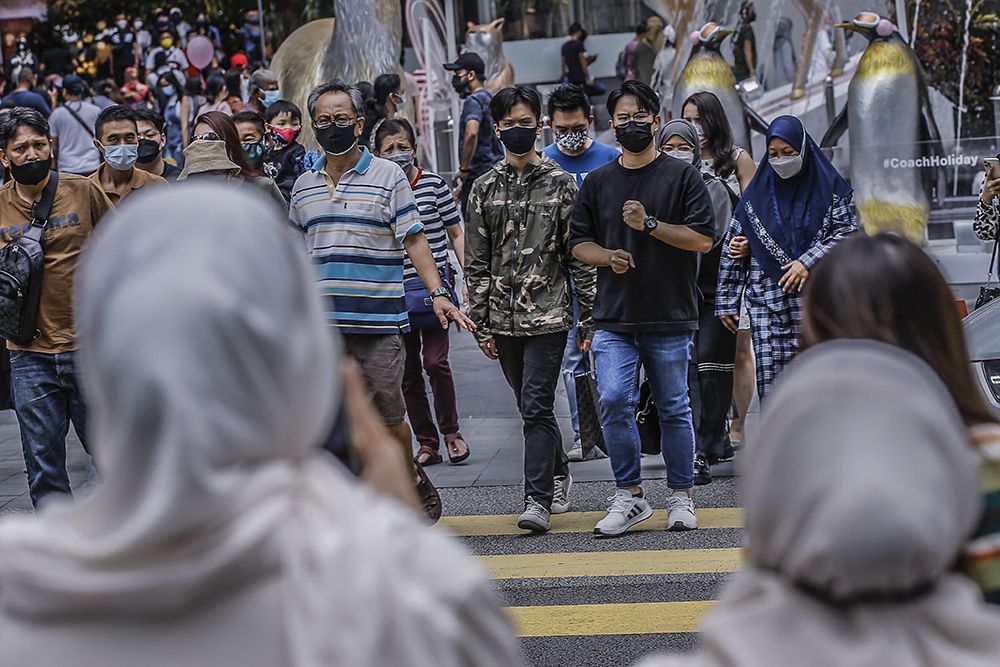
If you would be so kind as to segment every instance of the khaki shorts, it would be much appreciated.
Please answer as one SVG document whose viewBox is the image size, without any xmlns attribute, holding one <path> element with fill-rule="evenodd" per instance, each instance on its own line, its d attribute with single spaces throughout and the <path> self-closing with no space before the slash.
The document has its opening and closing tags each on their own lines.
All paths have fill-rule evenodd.
<svg viewBox="0 0 1000 667">
<path fill-rule="evenodd" d="M 387 426 L 393 426 L 403 422 L 406 416 L 406 411 L 402 388 L 402 382 L 405 363 L 405 351 L 400 334 L 343 334 L 344 353 L 358 362 L 367 386 L 374 406 Z"/>
</svg>

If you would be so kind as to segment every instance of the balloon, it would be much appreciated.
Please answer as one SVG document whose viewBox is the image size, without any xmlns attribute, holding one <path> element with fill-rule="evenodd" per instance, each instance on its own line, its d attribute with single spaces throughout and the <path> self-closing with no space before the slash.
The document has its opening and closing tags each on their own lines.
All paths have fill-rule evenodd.
<svg viewBox="0 0 1000 667">
<path fill-rule="evenodd" d="M 212 42 L 208 37 L 201 35 L 197 35 L 189 38 L 186 54 L 191 65 L 198 69 L 203 69 L 210 64 L 214 56 L 214 46 Z"/>
</svg>

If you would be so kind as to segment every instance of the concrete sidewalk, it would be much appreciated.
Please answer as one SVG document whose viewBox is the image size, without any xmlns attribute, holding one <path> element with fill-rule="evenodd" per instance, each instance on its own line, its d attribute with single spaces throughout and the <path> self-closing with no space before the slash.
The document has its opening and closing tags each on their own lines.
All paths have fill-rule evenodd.
<svg viewBox="0 0 1000 667">
<path fill-rule="evenodd" d="M 499 364 L 483 356 L 470 334 L 453 332 L 450 358 L 457 391 L 462 432 L 473 453 L 466 462 L 454 466 L 447 463 L 428 467 L 428 475 L 437 486 L 444 488 L 518 485 L 522 482 L 523 459 L 523 441 L 520 419 L 512 393 L 501 373 Z M 0 415 L 0 512 L 29 511 L 31 506 L 28 496 L 17 421 L 13 411 L 2 411 Z M 614 481 L 609 459 L 571 464 L 575 481 Z M 74 489 L 80 488 L 84 480 L 85 453 L 71 429 L 67 445 L 69 470 Z M 564 448 L 569 449 L 573 438 L 564 386 L 559 382 L 556 411 L 563 437 Z M 660 456 L 644 456 L 643 473 L 648 479 L 663 479 L 667 470 Z M 734 465 L 730 463 L 713 467 L 713 475 L 729 476 L 734 474 Z"/>
</svg>

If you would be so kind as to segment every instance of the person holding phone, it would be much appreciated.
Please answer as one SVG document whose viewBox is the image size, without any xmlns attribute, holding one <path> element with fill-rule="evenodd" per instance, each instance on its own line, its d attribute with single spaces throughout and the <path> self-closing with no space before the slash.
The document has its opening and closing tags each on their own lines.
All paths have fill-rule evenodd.
<svg viewBox="0 0 1000 667">
<path fill-rule="evenodd" d="M 986 173 L 986 177 L 983 181 L 975 218 L 973 224 L 973 229 L 979 239 L 986 241 L 993 241 L 997 239 L 1000 222 L 1000 173 L 1000 154 L 996 157 L 984 159 L 984 166 Z"/>
</svg>

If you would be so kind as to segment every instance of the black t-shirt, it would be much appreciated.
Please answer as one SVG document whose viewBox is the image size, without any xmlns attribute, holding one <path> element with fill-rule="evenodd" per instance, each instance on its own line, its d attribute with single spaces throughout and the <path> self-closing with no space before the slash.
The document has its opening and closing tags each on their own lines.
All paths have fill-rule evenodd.
<svg viewBox="0 0 1000 667">
<path fill-rule="evenodd" d="M 647 213 L 663 223 L 684 225 L 710 238 L 715 238 L 711 198 L 700 173 L 693 165 L 661 154 L 653 162 L 639 169 L 626 169 L 616 160 L 588 174 L 577 197 L 571 218 L 570 247 L 589 241 L 611 250 L 623 249 L 631 253 L 636 266 L 622 275 L 615 274 L 610 267 L 598 267 L 598 283 L 593 315 L 597 329 L 621 332 L 672 332 L 697 330 L 699 317 L 698 254 L 671 246 L 643 232 L 634 230 L 623 222 L 622 209 L 626 200 L 636 200 L 642 203 Z"/>
<path fill-rule="evenodd" d="M 561 50 L 562 57 L 565 61 L 567 70 L 567 79 L 570 83 L 577 84 L 582 84 L 586 82 L 586 76 L 580 61 L 580 54 L 584 54 L 585 50 L 583 43 L 577 40 L 570 39 L 562 45 Z"/>
<path fill-rule="evenodd" d="M 263 170 L 265 175 L 274 180 L 285 199 L 289 201 L 292 187 L 297 179 L 305 170 L 303 159 L 306 153 L 305 148 L 300 144 L 295 142 L 278 151 L 271 149 L 265 150 L 263 158 Z"/>
<path fill-rule="evenodd" d="M 750 44 L 752 57 L 754 66 L 756 67 L 757 55 L 755 34 L 750 24 L 744 24 L 739 29 L 736 39 L 733 43 L 734 57 L 734 64 L 733 68 L 735 77 L 738 82 L 750 77 L 750 63 L 747 63 L 744 51 L 744 43 L 748 41 Z"/>
</svg>

